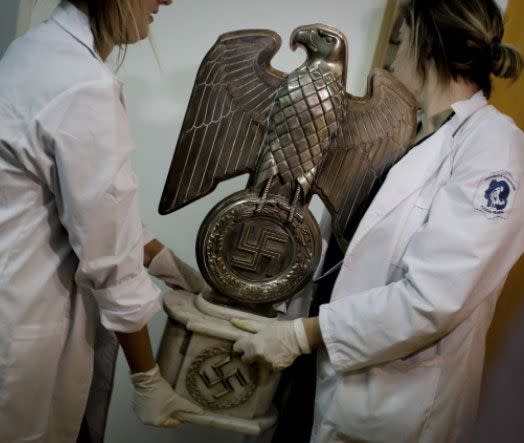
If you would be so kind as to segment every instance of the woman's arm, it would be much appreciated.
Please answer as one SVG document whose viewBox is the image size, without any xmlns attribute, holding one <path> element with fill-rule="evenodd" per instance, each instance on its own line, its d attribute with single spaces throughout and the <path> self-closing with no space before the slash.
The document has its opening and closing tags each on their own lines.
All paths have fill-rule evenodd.
<svg viewBox="0 0 524 443">
<path fill-rule="evenodd" d="M 524 194 L 518 191 L 518 183 L 524 181 L 524 140 L 520 132 L 504 130 L 497 121 L 485 124 L 466 140 L 457 152 L 450 180 L 440 188 L 432 202 L 427 221 L 412 237 L 399 263 L 394 264 L 405 270 L 404 278 L 385 286 L 337 297 L 331 302 L 321 306 L 319 318 L 323 339 L 335 370 L 342 372 L 350 371 L 403 358 L 439 340 L 459 325 L 488 297 L 496 293 L 513 265 L 522 254 L 524 239 L 522 220 L 524 216 Z M 502 182 L 511 189 L 505 205 L 499 214 L 492 214 L 479 204 L 489 205 L 486 195 L 493 185 Z M 344 291 L 342 286 L 337 290 Z"/>
<path fill-rule="evenodd" d="M 164 245 L 156 239 L 154 239 L 147 243 L 144 247 L 144 266 L 148 269 L 152 260 L 161 252 L 164 247 Z"/>
<path fill-rule="evenodd" d="M 311 348 L 313 349 L 321 347 L 324 343 L 321 332 L 320 325 L 318 317 L 314 317 L 310 318 L 304 318 L 303 321 L 305 331 L 308 342 Z"/>
<path fill-rule="evenodd" d="M 116 335 L 126 357 L 131 373 L 145 372 L 150 370 L 155 367 L 155 360 L 153 354 L 149 335 L 147 326 L 145 326 L 137 332 L 128 333 L 116 332 Z"/>
</svg>

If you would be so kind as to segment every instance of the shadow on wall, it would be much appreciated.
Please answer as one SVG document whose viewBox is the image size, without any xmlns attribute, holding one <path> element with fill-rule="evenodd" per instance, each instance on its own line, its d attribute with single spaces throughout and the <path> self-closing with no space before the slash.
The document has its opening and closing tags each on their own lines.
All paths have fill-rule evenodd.
<svg viewBox="0 0 524 443">
<path fill-rule="evenodd" d="M 476 426 L 471 442 L 480 443 L 502 442 L 507 443 L 519 443 L 523 441 L 524 429 L 522 418 L 522 399 L 524 395 L 524 381 L 522 377 L 524 373 L 524 322 L 524 300 L 520 299 L 520 306 L 516 302 L 513 306 L 513 315 L 507 319 L 506 330 L 506 340 L 497 347 L 497 357 L 486 370 L 484 388 L 482 392 Z"/>
<path fill-rule="evenodd" d="M 5 51 L 11 42 L 15 37 L 18 20 L 19 2 L 14 0 L 9 0 L 2 2 L 2 11 L 0 15 L 0 57 L 2 57 Z"/>
<path fill-rule="evenodd" d="M 60 0 L 21 0 L 21 2 L 29 3 L 32 1 L 34 5 L 31 16 L 30 25 L 32 27 L 41 22 L 47 19 L 51 14 L 55 7 L 59 4 Z"/>
</svg>

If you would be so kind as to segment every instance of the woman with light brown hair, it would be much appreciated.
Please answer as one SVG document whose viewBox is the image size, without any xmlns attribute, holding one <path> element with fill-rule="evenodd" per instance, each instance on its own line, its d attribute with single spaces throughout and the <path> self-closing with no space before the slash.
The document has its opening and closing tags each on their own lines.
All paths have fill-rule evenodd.
<svg viewBox="0 0 524 443">
<path fill-rule="evenodd" d="M 121 83 L 103 63 L 116 46 L 123 56 L 127 45 L 146 38 L 159 6 L 171 4 L 172 0 L 72 0 L 61 2 L 49 20 L 34 28 L 11 45 L 0 63 L 0 356 L 0 442 L 27 442 L 70 443 L 77 441 L 102 441 L 117 348 L 111 331 L 115 332 L 127 358 L 134 387 L 133 409 L 144 423 L 159 426 L 178 426 L 178 412 L 200 413 L 202 409 L 176 394 L 160 374 L 153 356 L 146 324 L 160 308 L 159 293 L 143 266 L 148 265 L 151 273 L 189 291 L 200 292 L 203 284 L 198 274 L 179 260 L 143 229 L 138 208 L 136 178 L 131 167 L 130 156 L 135 147 L 131 137 Z"/>
<path fill-rule="evenodd" d="M 415 147 L 391 169 L 357 229 L 344 256 L 329 302 L 321 306 L 319 317 L 273 323 L 265 328 L 240 320 L 232 320 L 236 327 L 256 332 L 252 337 L 240 339 L 235 345 L 245 361 L 261 360 L 280 370 L 290 365 L 299 355 L 318 347 L 317 384 L 312 442 L 449 443 L 466 441 L 475 418 L 481 380 L 486 336 L 499 295 L 510 270 L 524 251 L 524 133 L 507 117 L 488 104 L 492 76 L 517 80 L 523 68 L 520 52 L 503 42 L 503 19 L 494 0 L 410 0 L 402 9 L 401 45 L 393 66 L 394 73 L 416 97 L 421 109 L 421 123 Z"/>
</svg>

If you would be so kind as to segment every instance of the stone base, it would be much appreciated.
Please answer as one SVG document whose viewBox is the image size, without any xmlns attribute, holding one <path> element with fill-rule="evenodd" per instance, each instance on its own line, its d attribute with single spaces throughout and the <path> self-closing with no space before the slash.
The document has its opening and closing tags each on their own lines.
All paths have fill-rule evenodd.
<svg viewBox="0 0 524 443">
<path fill-rule="evenodd" d="M 277 321 L 231 308 L 217 305 L 207 302 L 202 295 L 195 296 L 184 291 L 170 291 L 164 295 L 164 308 L 169 317 L 164 332 L 157 359 L 162 374 L 173 387 L 176 392 L 202 406 L 206 412 L 202 415 L 185 414 L 182 419 L 192 423 L 205 425 L 251 435 L 256 435 L 273 425 L 277 418 L 276 410 L 272 406 L 272 399 L 281 375 L 257 364 L 247 365 L 232 350 L 233 343 L 244 336 L 252 335 L 231 326 L 229 319 L 234 318 L 246 318 L 269 323 Z"/>
<path fill-rule="evenodd" d="M 277 408 L 271 407 L 270 411 L 265 417 L 254 418 L 250 420 L 226 416 L 205 411 L 207 412 L 203 415 L 198 415 L 183 413 L 179 415 L 181 420 L 195 424 L 213 427 L 221 429 L 255 436 L 274 425 L 278 417 Z"/>
</svg>

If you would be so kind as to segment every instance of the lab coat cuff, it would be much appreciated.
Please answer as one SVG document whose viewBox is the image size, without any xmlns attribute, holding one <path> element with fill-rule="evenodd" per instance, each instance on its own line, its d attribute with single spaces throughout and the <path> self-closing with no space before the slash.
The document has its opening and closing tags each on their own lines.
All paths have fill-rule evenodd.
<svg viewBox="0 0 524 443">
<path fill-rule="evenodd" d="M 119 285 L 94 291 L 93 294 L 99 306 L 101 322 L 108 330 L 127 333 L 135 332 L 143 328 L 147 323 L 157 312 L 161 310 L 160 291 L 153 283 L 143 268 L 137 277 L 130 279 Z"/>
<path fill-rule="evenodd" d="M 330 318 L 331 314 L 330 304 L 320 305 L 319 318 L 319 322 L 322 338 L 326 348 L 331 364 L 336 371 L 337 369 L 343 370 L 341 363 L 341 354 L 338 348 L 339 346 L 333 327 L 333 322 Z"/>
</svg>

